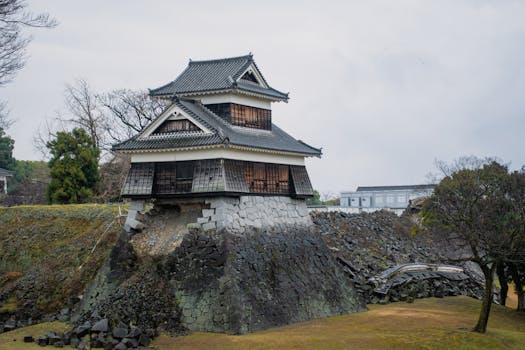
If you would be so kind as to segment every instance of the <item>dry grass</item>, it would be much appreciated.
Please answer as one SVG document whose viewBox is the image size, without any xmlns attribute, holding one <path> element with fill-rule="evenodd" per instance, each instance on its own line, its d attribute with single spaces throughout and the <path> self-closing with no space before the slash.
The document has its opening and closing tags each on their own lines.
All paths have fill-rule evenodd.
<svg viewBox="0 0 525 350">
<path fill-rule="evenodd" d="M 430 299 L 416 300 L 413 304 L 397 303 L 386 305 L 370 305 L 370 311 L 361 313 L 315 320 L 241 336 L 207 333 L 194 333 L 190 335 L 176 338 L 162 335 L 153 342 L 152 346 L 159 350 L 208 349 L 241 350 L 302 349 L 450 349 L 458 350 L 495 349 L 525 349 L 525 314 L 518 313 L 511 309 L 495 305 L 489 323 L 489 332 L 484 335 L 473 333 L 469 331 L 476 321 L 480 302 L 467 297 L 450 297 L 442 299 Z M 37 337 L 51 330 L 63 331 L 67 328 L 66 324 L 55 322 L 20 329 L 0 335 L 0 350 L 41 349 L 35 344 L 26 344 L 22 342 L 23 335 L 31 335 Z"/>
<path fill-rule="evenodd" d="M 57 331 L 62 332 L 66 331 L 68 327 L 65 323 L 57 322 L 52 323 L 45 323 L 23 328 L 17 329 L 13 331 L 5 333 L 0 334 L 0 349 L 3 350 L 42 349 L 42 347 L 38 346 L 34 343 L 30 344 L 23 342 L 23 336 L 30 335 L 36 338 L 49 332 L 50 331 Z M 52 347 L 45 347 L 50 349 L 54 347 Z"/>
<path fill-rule="evenodd" d="M 15 299 L 6 303 L 6 298 L 14 296 L 15 280 L 27 291 L 26 297 L 31 299 L 40 312 L 53 312 L 63 307 L 69 297 L 78 295 L 91 280 L 106 259 L 120 231 L 120 226 L 116 218 L 119 207 L 111 205 L 84 204 L 79 205 L 25 206 L 0 208 L 0 296 L 0 310 L 12 312 L 17 303 Z"/>
<path fill-rule="evenodd" d="M 489 332 L 484 335 L 476 334 L 469 331 L 475 323 L 481 302 L 465 297 L 449 297 L 451 298 L 417 300 L 413 304 L 401 303 L 394 303 L 386 306 L 372 305 L 368 312 L 316 320 L 277 328 L 257 333 L 239 336 L 205 333 L 194 333 L 188 336 L 174 338 L 164 335 L 156 339 L 153 345 L 160 350 L 177 349 L 222 349 L 226 350 L 247 349 L 427 349 L 525 349 L 525 316 L 507 308 L 495 305 L 489 324 Z"/>
<path fill-rule="evenodd" d="M 371 305 L 370 311 L 361 313 L 316 320 L 272 329 L 265 331 L 241 336 L 207 333 L 194 333 L 190 335 L 176 338 L 162 335 L 153 342 L 152 346 L 159 350 L 208 349 L 241 350 L 274 349 L 417 349 L 452 349 L 457 350 L 496 349 L 525 349 L 525 314 L 518 313 L 511 309 L 495 305 L 489 323 L 489 332 L 483 335 L 468 331 L 475 323 L 481 302 L 465 297 L 448 297 L 450 298 L 416 300 L 413 304 L 397 303 L 386 305 Z M 67 328 L 66 324 L 55 322 L 20 329 L 0 335 L 0 350 L 41 349 L 35 344 L 26 344 L 21 341 L 24 335 L 32 335 L 37 337 L 51 330 L 63 331 Z"/>
</svg>

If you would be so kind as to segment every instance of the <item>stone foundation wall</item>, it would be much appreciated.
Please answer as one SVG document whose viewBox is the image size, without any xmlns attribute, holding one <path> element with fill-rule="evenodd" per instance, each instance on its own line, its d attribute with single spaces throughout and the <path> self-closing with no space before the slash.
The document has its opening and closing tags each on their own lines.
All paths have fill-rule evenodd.
<svg viewBox="0 0 525 350">
<path fill-rule="evenodd" d="M 237 334 L 247 333 L 296 322 L 366 310 L 365 304 L 358 296 L 351 281 L 346 276 L 315 229 L 299 229 L 290 228 L 282 232 L 264 232 L 254 229 L 248 229 L 241 235 L 228 232 L 211 230 L 207 232 L 192 230 L 169 256 L 165 268 L 181 311 L 181 321 L 184 326 L 194 331 L 223 332 Z"/>
<path fill-rule="evenodd" d="M 233 233 L 239 233 L 252 228 L 260 229 L 283 230 L 289 227 L 294 227 L 298 228 L 311 226 L 312 222 L 307 208 L 305 200 L 279 196 L 243 196 L 236 198 L 224 197 L 205 199 L 205 206 L 207 208 L 202 210 L 202 217 L 198 219 L 196 224 L 190 225 L 194 228 L 199 228 L 205 231 L 216 229 L 223 229 Z"/>
</svg>

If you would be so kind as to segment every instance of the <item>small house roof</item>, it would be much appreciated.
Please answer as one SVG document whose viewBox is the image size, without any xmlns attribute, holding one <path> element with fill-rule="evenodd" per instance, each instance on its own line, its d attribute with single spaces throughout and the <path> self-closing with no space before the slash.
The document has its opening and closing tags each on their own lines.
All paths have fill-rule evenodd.
<svg viewBox="0 0 525 350">
<path fill-rule="evenodd" d="M 13 176 L 14 174 L 14 172 L 12 171 L 1 168 L 0 169 L 0 176 Z"/>
<path fill-rule="evenodd" d="M 292 137 L 274 124 L 271 130 L 263 130 L 234 126 L 225 121 L 199 102 L 191 100 L 175 98 L 172 103 L 207 128 L 211 132 L 205 133 L 194 133 L 170 134 L 152 137 L 142 137 L 144 131 L 126 141 L 113 146 L 114 151 L 127 151 L 162 150 L 184 148 L 194 148 L 206 146 L 234 146 L 289 153 L 293 153 L 308 156 L 320 156 L 322 151 Z M 159 118 L 165 117 L 165 111 Z"/>
<path fill-rule="evenodd" d="M 174 80 L 158 88 L 150 90 L 150 96 L 176 96 L 180 97 L 210 93 L 230 92 L 234 92 L 253 95 L 275 101 L 288 101 L 288 94 L 279 91 L 270 87 L 255 63 L 251 54 L 250 55 L 218 59 L 198 61 L 190 61 L 186 69 Z M 257 71 L 257 75 L 261 78 L 261 84 L 257 84 L 239 79 L 251 66 Z"/>
</svg>

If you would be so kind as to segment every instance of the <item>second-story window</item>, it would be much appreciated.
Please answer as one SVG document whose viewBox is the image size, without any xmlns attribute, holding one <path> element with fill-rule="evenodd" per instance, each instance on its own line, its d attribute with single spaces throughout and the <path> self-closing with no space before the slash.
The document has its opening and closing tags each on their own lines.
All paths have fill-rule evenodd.
<svg viewBox="0 0 525 350">
<path fill-rule="evenodd" d="M 231 103 L 223 103 L 221 104 L 208 104 L 206 107 L 225 120 L 233 125 L 250 128 L 269 130 L 271 130 L 271 110 L 249 106 Z"/>
</svg>

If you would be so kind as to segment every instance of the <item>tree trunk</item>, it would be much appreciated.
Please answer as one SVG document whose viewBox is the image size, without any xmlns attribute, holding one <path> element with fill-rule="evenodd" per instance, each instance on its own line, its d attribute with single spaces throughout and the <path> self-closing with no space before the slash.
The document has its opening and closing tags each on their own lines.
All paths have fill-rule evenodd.
<svg viewBox="0 0 525 350">
<path fill-rule="evenodd" d="M 518 302 L 517 307 L 517 311 L 521 312 L 525 312 L 525 297 L 523 287 L 520 280 L 520 283 L 517 283 L 516 286 L 516 291 Z"/>
<path fill-rule="evenodd" d="M 525 299 L 523 287 L 519 273 L 515 264 L 510 264 L 509 267 L 512 279 L 513 280 L 515 285 L 515 289 L 517 296 L 518 301 L 517 306 L 517 311 L 524 312 L 525 312 Z"/>
<path fill-rule="evenodd" d="M 498 279 L 500 283 L 500 292 L 499 299 L 500 305 L 501 305 L 505 306 L 508 293 L 508 286 L 507 279 L 505 273 L 505 266 L 503 262 L 499 262 L 497 265 L 497 271 Z"/>
<path fill-rule="evenodd" d="M 476 325 L 472 331 L 480 333 L 485 333 L 486 331 L 489 316 L 493 300 L 493 276 L 496 264 L 493 263 L 491 267 L 486 266 L 481 266 L 485 279 L 485 290 L 479 317 L 478 321 Z"/>
</svg>

